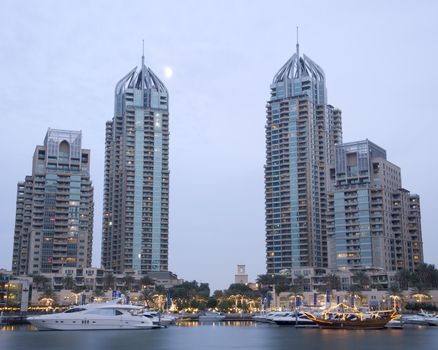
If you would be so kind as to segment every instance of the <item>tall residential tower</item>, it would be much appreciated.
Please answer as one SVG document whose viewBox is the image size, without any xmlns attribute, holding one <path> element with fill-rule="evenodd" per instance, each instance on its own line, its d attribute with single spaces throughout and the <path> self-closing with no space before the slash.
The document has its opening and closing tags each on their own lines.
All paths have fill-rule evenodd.
<svg viewBox="0 0 438 350">
<path fill-rule="evenodd" d="M 328 230 L 329 266 L 335 269 L 365 269 L 378 268 L 388 271 L 393 271 L 404 269 L 415 270 L 423 261 L 420 209 L 420 201 L 419 197 L 402 188 L 401 169 L 387 160 L 385 150 L 368 140 L 341 144 L 336 147 L 336 160 L 334 184 L 333 192 L 329 193 Z"/>
<path fill-rule="evenodd" d="M 117 83 L 115 90 L 115 110 L 113 120 L 106 123 L 106 136 L 103 223 L 102 266 L 117 273 L 132 272 L 142 274 L 153 271 L 168 271 L 168 223 L 169 201 L 169 130 L 168 91 L 162 82 L 144 63 L 143 57 L 139 71 L 136 67 Z"/>
<path fill-rule="evenodd" d="M 26 177 L 24 182 L 18 183 L 16 208 L 16 217 L 13 252 L 12 270 L 15 275 L 37 274 L 44 273 L 58 273 L 62 267 L 87 267 L 91 265 L 93 222 L 93 188 L 90 179 L 90 151 L 81 147 L 82 132 L 49 129 L 42 146 L 37 146 L 33 158 L 32 175 Z"/>
<path fill-rule="evenodd" d="M 327 241 L 326 222 L 328 179 L 330 165 L 334 163 L 335 143 L 342 143 L 341 111 L 327 104 L 327 96 L 324 71 L 306 55 L 300 56 L 298 43 L 296 52 L 275 75 L 271 87 L 271 96 L 267 104 L 266 144 L 265 187 L 266 242 L 267 273 L 276 274 L 283 270 L 302 267 L 327 267 Z"/>
</svg>

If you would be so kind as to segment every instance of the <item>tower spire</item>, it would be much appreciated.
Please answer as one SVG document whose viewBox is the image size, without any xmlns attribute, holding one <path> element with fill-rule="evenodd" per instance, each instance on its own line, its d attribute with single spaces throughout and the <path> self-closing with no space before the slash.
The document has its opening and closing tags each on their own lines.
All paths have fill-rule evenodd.
<svg viewBox="0 0 438 350">
<path fill-rule="evenodd" d="M 299 50 L 299 28 L 297 25 L 296 30 L 296 47 L 297 63 L 297 74 L 300 79 L 301 76 L 300 57 Z"/>
<path fill-rule="evenodd" d="M 143 70 L 144 62 L 144 38 L 142 41 L 142 68 Z"/>
<path fill-rule="evenodd" d="M 144 63 L 144 38 L 142 41 L 142 65 L 140 71 L 141 84 L 142 96 L 142 105 L 144 108 L 144 93 L 146 81 L 145 82 L 146 76 L 146 71 Z"/>
</svg>

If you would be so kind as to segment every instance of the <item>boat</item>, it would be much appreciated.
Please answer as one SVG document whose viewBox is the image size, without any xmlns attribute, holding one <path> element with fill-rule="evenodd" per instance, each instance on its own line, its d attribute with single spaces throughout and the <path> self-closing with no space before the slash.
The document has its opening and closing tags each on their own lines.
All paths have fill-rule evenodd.
<svg viewBox="0 0 438 350">
<path fill-rule="evenodd" d="M 315 315 L 305 311 L 306 316 L 322 328 L 345 329 L 384 329 L 390 320 L 397 317 L 395 310 L 375 311 L 363 312 L 343 304 L 339 304 L 323 312 L 319 315 Z"/>
<path fill-rule="evenodd" d="M 438 316 L 434 314 L 427 313 L 422 310 L 419 313 L 411 315 L 403 315 L 402 319 L 404 323 L 409 324 L 419 325 L 434 326 L 438 326 Z"/>
<path fill-rule="evenodd" d="M 272 319 L 275 324 L 282 326 L 289 326 L 310 327 L 315 327 L 316 325 L 314 321 L 310 320 L 308 316 L 303 312 L 296 311 L 294 312 L 287 312 L 283 314 L 274 316 Z"/>
<path fill-rule="evenodd" d="M 199 315 L 199 321 L 202 322 L 215 322 L 222 321 L 225 317 L 225 315 L 223 313 L 211 311 L 208 312 L 204 312 L 203 314 Z"/>
<path fill-rule="evenodd" d="M 173 324 L 176 322 L 177 317 L 169 313 L 162 313 L 155 311 L 144 311 L 143 314 L 144 317 L 151 319 L 154 325 L 160 325 L 164 326 L 168 325 Z"/>
<path fill-rule="evenodd" d="M 386 324 L 385 328 L 394 329 L 403 329 L 404 327 L 403 321 L 402 321 L 400 316 L 398 315 L 397 317 L 392 319 Z"/>
<path fill-rule="evenodd" d="M 61 313 L 57 313 L 38 316 L 31 316 L 26 319 L 40 330 L 120 330 L 147 329 L 158 328 L 154 325 L 152 320 L 142 315 L 143 307 L 125 304 L 121 304 L 120 300 L 104 303 L 94 303 L 73 307 Z"/>
<path fill-rule="evenodd" d="M 423 316 L 426 322 L 429 326 L 438 326 L 438 317 L 437 315 L 425 312 L 422 309 L 421 312 L 417 315 L 422 316 Z"/>
<path fill-rule="evenodd" d="M 253 320 L 257 322 L 266 323 L 274 323 L 273 319 L 276 317 L 286 316 L 285 315 L 289 312 L 282 312 L 274 311 L 276 312 L 262 313 L 261 313 L 258 315 L 253 316 Z"/>
</svg>

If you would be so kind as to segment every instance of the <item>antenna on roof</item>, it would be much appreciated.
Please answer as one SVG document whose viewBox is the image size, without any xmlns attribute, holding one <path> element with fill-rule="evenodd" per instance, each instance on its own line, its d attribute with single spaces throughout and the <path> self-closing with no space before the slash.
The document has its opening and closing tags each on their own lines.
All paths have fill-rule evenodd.
<svg viewBox="0 0 438 350">
<path fill-rule="evenodd" d="M 144 38 L 142 41 L 142 69 L 144 65 Z"/>
<path fill-rule="evenodd" d="M 142 41 L 142 64 L 141 69 L 139 73 L 141 80 L 142 99 L 142 105 L 144 108 L 144 94 L 146 74 L 145 69 L 146 71 L 144 64 L 144 38 Z"/>
<path fill-rule="evenodd" d="M 298 77 L 301 77 L 300 57 L 299 52 L 299 28 L 297 25 L 296 30 L 296 46 L 297 64 L 297 73 Z"/>
</svg>

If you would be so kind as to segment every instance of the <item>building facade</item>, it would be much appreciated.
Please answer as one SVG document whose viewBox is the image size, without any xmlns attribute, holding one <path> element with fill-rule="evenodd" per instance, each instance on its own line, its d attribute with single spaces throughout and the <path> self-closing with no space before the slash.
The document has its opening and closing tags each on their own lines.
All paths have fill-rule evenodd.
<svg viewBox="0 0 438 350">
<path fill-rule="evenodd" d="M 237 284 L 248 284 L 248 275 L 246 272 L 246 265 L 237 265 L 237 272 L 235 275 L 234 283 Z"/>
<path fill-rule="evenodd" d="M 168 92 L 164 85 L 151 69 L 145 66 L 143 58 L 139 71 L 135 68 L 118 82 L 115 89 L 115 110 L 113 120 L 106 123 L 105 170 L 104 189 L 103 237 L 102 246 L 102 266 L 106 269 L 111 269 L 116 273 L 132 272 L 140 274 L 145 274 L 152 271 L 166 271 L 168 267 L 168 223 L 169 201 L 169 133 Z"/>
<path fill-rule="evenodd" d="M 414 270 L 423 261 L 420 214 L 420 202 L 419 197 L 402 188 L 400 168 L 390 162 L 386 158 L 386 151 L 372 142 L 366 140 L 357 142 L 341 144 L 336 147 L 336 161 L 333 182 L 333 192 L 329 193 L 328 229 L 329 261 L 329 266 L 336 269 L 372 269 L 379 268 L 385 271 L 396 271 L 402 269 Z"/>
<path fill-rule="evenodd" d="M 330 165 L 334 160 L 335 143 L 342 143 L 341 111 L 328 104 L 324 71 L 306 55 L 300 56 L 298 43 L 297 51 L 276 74 L 271 85 L 271 96 L 267 104 L 266 141 L 265 190 L 266 248 L 267 274 L 277 274 L 282 270 L 305 266 L 314 267 L 326 267 L 328 263 L 327 250 L 326 215 Z"/>
<path fill-rule="evenodd" d="M 16 213 L 12 266 L 13 275 L 20 275 L 50 273 L 56 273 L 63 267 L 86 267 L 91 265 L 93 226 L 93 189 L 90 177 L 90 151 L 82 148 L 82 135 L 80 131 L 72 131 L 49 129 L 44 140 L 44 145 L 37 146 L 33 158 L 32 175 L 26 177 L 24 182 L 18 183 L 17 190 Z"/>
</svg>

